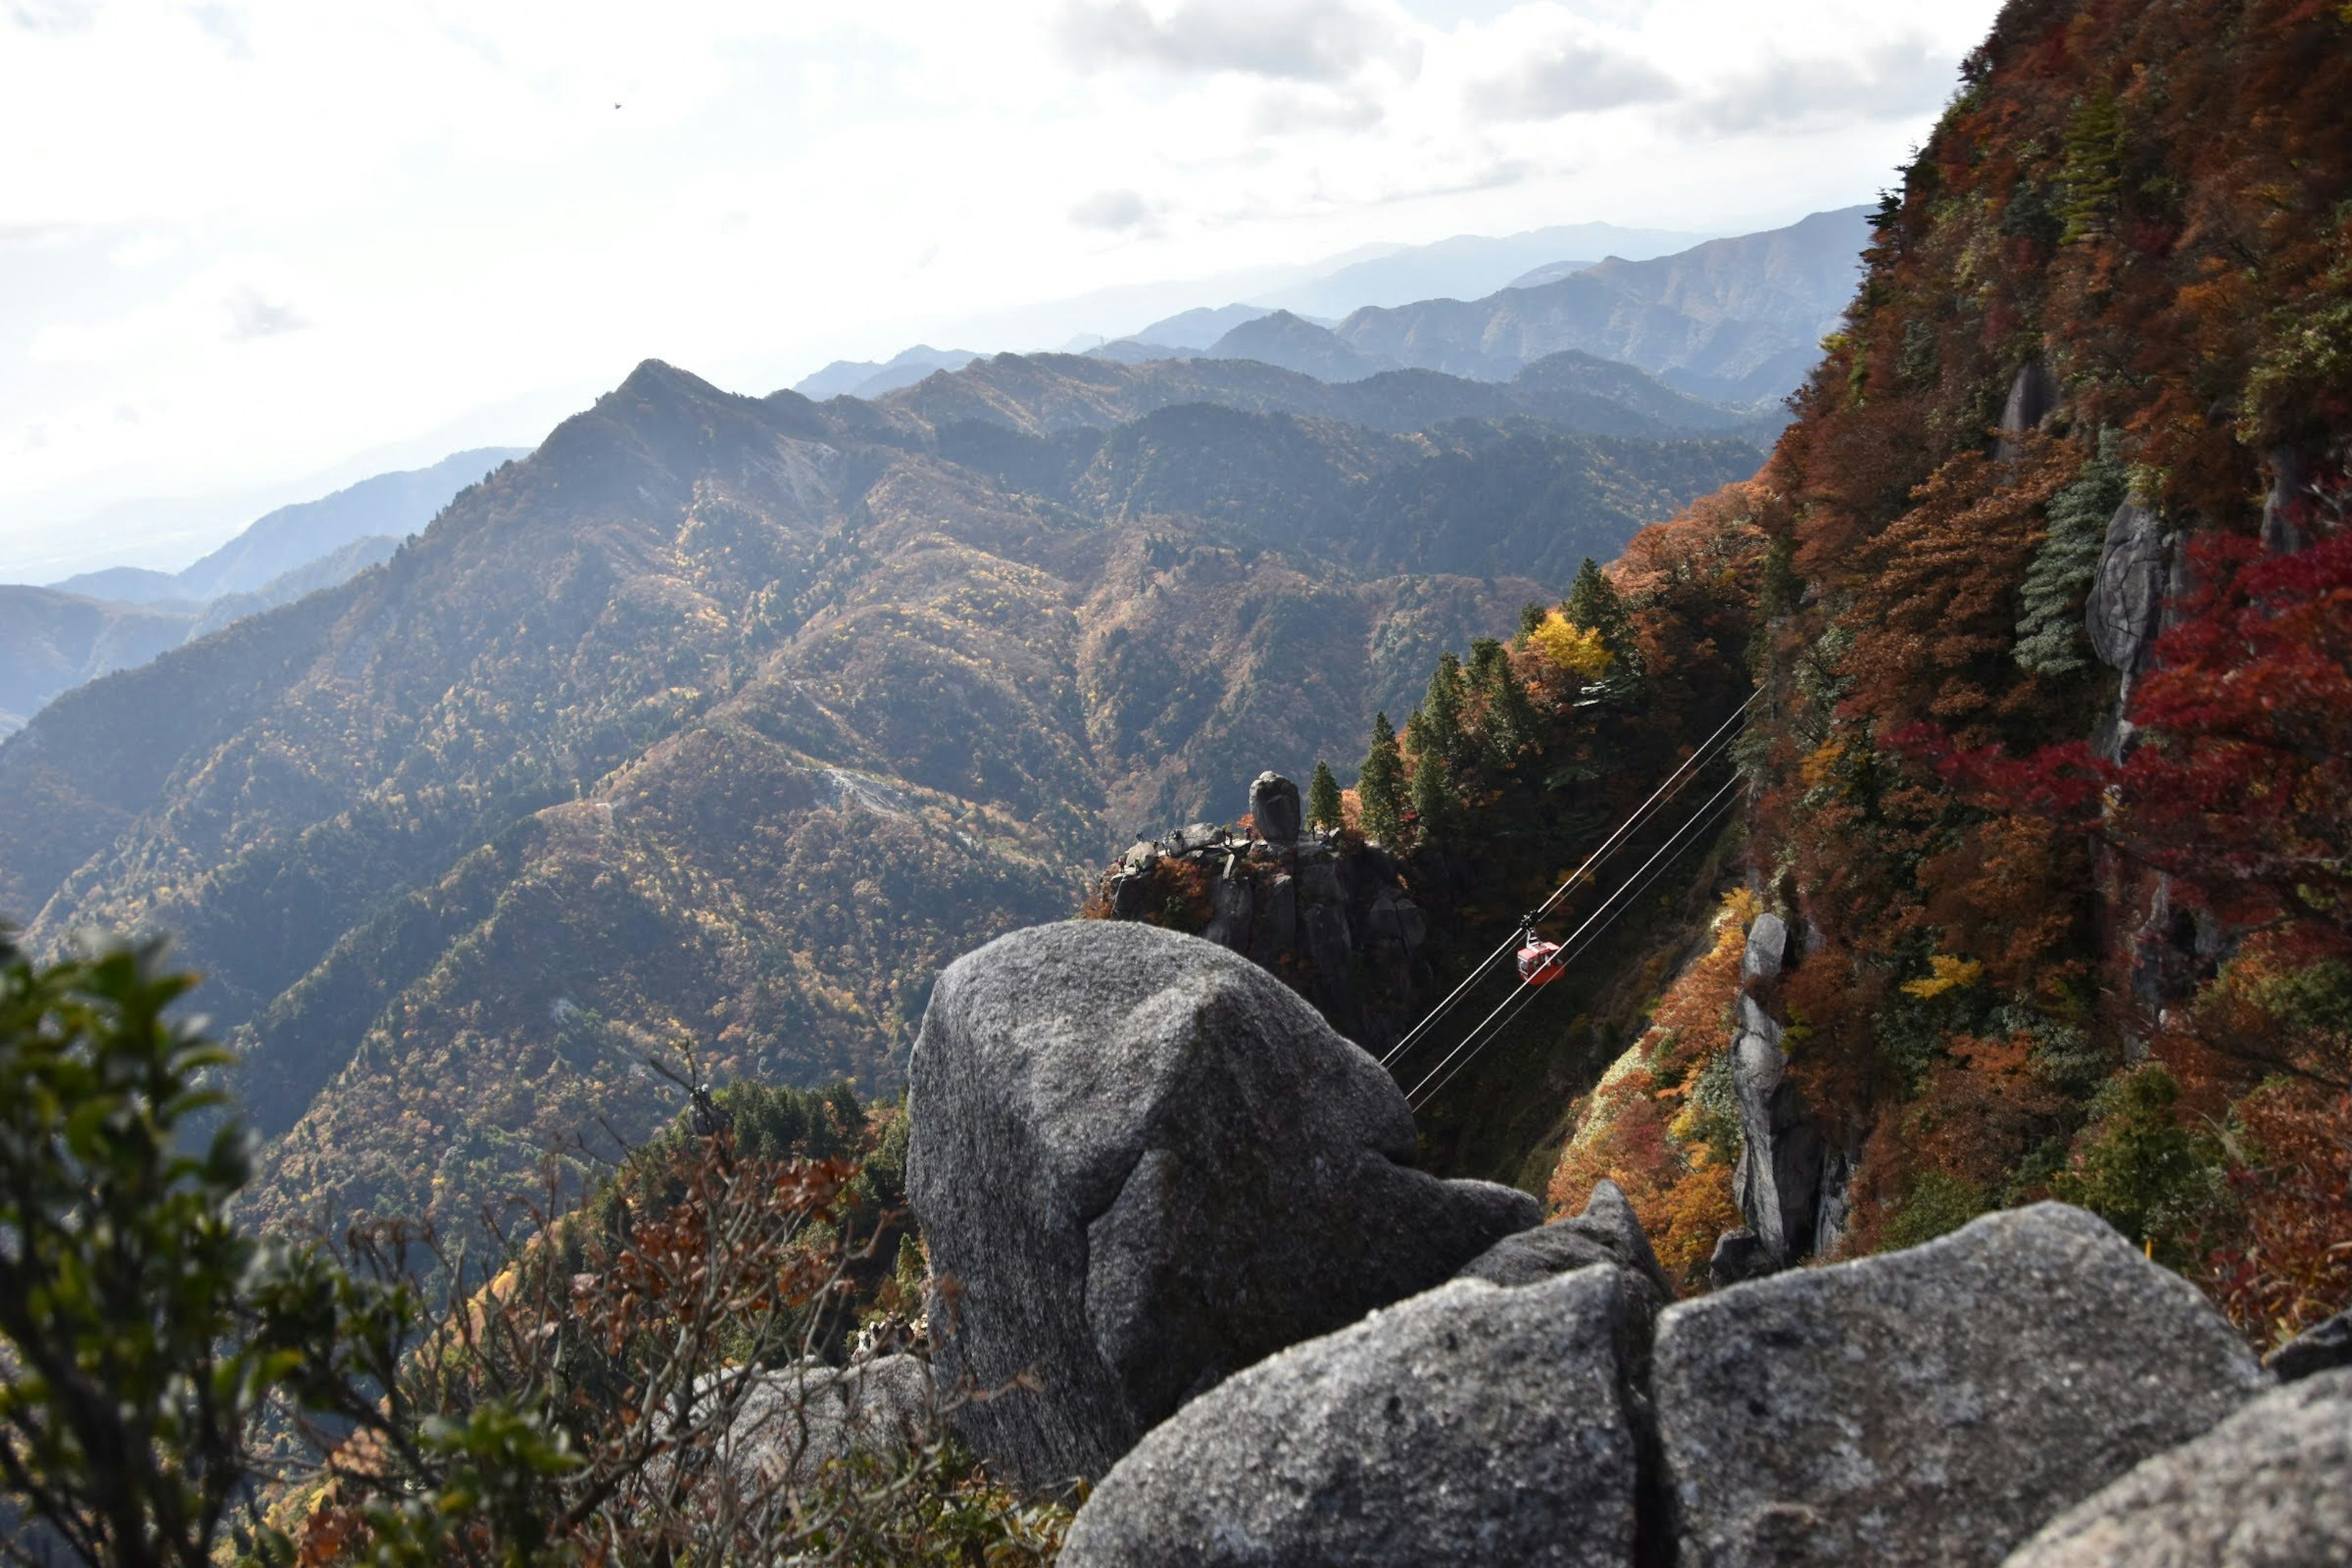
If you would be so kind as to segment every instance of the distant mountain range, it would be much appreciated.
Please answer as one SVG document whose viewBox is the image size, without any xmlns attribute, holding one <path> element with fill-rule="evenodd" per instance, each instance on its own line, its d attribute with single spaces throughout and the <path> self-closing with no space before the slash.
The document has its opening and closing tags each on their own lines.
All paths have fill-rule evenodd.
<svg viewBox="0 0 2352 1568">
<path fill-rule="evenodd" d="M 265 515 L 224 545 L 177 574 L 122 566 L 79 575 L 45 587 L 0 584 L 0 735 L 9 734 L 45 702 L 81 682 L 146 662 L 169 647 L 209 635 L 238 618 L 300 598 L 390 558 L 404 539 L 424 526 L 465 484 L 526 453 L 528 448 L 480 448 L 456 454 L 428 468 L 375 476 L 316 500 L 282 507 Z"/>
<path fill-rule="evenodd" d="M 396 1211 L 463 1219 L 580 1137 L 643 1136 L 668 1109 L 642 1057 L 691 1047 L 714 1075 L 890 1085 L 937 967 L 993 932 L 1067 913 L 1098 858 L 1135 830 L 1231 812 L 1247 778 L 1269 765 L 1302 777 L 1319 756 L 1349 772 L 1374 708 L 1404 713 L 1441 649 L 1513 628 L 1521 605 L 1560 593 L 1584 555 L 1612 556 L 1635 528 L 1757 467 L 1758 448 L 1735 438 L 1662 440 L 1583 434 L 1516 410 L 1590 384 L 1593 407 L 1638 424 L 1661 388 L 1622 367 L 1570 358 L 1503 384 L 1398 372 L 1340 386 L 1239 361 L 1128 367 L 1079 355 L 1002 356 L 866 401 L 736 397 L 652 362 L 521 460 L 469 488 L 390 563 L 55 699 L 0 751 L 0 910 L 38 951 L 87 923 L 173 931 L 239 1054 L 237 1091 L 268 1142 L 250 1218 Z"/>
<path fill-rule="evenodd" d="M 1496 240 L 1458 239 L 1361 262 L 1318 281 L 1322 295 L 1288 288 L 1263 301 L 1191 309 L 1085 351 L 1092 357 L 1130 366 L 1192 359 L 1251 360 L 1335 383 L 1365 380 L 1385 371 L 1423 368 L 1475 380 L 1508 380 L 1529 363 L 1569 350 L 1636 365 L 1685 394 L 1746 409 L 1769 409 L 1802 381 L 1850 299 L 1868 236 L 1865 207 L 1811 216 L 1786 228 L 1698 244 L 1661 256 L 1645 247 L 1689 237 L 1581 225 Z M 794 388 L 811 397 L 880 397 L 943 370 L 960 370 L 979 356 L 916 347 L 886 363 L 836 362 Z M 1605 261 L 1562 260 L 1551 247 L 1607 238 L 1622 242 Z M 1488 279 L 1482 290 L 1440 296 L 1434 281 L 1468 276 Z M 1341 316 L 1322 316 L 1284 301 L 1331 302 L 1356 297 Z M 1391 304 L 1384 295 L 1410 286 L 1430 291 Z"/>
<path fill-rule="evenodd" d="M 1470 377 L 1503 377 L 1544 356 L 1573 349 L 1633 363 L 1693 395 L 1739 405 L 1773 400 L 1794 389 L 1821 355 L 1821 342 L 1851 301 L 1868 236 L 1868 208 L 1859 206 L 1814 216 L 1787 228 L 1704 244 L 1675 255 L 1640 261 L 1615 259 L 1535 286 L 1507 289 L 1475 301 L 1426 300 L 1402 307 L 1356 310 L 1333 330 L 1339 342 L 1372 362 L 1438 369 Z"/>
</svg>

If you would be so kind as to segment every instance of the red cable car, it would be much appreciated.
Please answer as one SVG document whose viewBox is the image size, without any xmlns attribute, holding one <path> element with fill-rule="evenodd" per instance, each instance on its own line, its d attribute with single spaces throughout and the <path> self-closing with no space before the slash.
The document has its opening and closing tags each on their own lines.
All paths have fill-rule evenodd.
<svg viewBox="0 0 2352 1568">
<path fill-rule="evenodd" d="M 1533 940 L 1531 932 L 1528 941 L 1517 950 L 1517 960 L 1518 972 L 1524 984 L 1532 985 L 1548 984 L 1564 975 L 1564 966 L 1558 957 L 1560 949 L 1558 943 Z"/>
</svg>

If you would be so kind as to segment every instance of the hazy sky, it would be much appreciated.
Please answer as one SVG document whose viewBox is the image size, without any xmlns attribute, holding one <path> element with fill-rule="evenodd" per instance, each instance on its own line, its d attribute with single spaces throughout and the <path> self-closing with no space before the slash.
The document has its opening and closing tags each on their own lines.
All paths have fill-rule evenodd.
<svg viewBox="0 0 2352 1568">
<path fill-rule="evenodd" d="M 37 580 L 115 558 L 174 568 L 232 529 L 237 510 L 484 440 L 523 442 L 652 355 L 743 391 L 769 391 L 835 357 L 882 357 L 919 339 L 982 350 L 1045 344 L 986 341 L 1006 308 L 1128 284 L 1307 261 L 1357 247 L 1592 220 L 1733 233 L 1870 199 L 1948 98 L 1957 62 L 1990 24 L 1993 0 L 1603 0 L 1514 5 L 1460 0 L 1115 0 L 637 3 L 0 0 L 0 580 Z M 130 498 L 190 496 L 205 505 L 122 507 Z"/>
</svg>

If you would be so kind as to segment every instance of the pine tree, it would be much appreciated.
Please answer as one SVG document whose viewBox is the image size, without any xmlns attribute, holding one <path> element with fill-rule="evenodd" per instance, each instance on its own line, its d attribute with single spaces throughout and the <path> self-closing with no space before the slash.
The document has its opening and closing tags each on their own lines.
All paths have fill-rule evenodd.
<svg viewBox="0 0 2352 1568">
<path fill-rule="evenodd" d="M 1498 771 L 1509 768 L 1524 749 L 1538 740 L 1536 715 L 1501 644 L 1494 639 L 1481 638 L 1474 642 L 1468 673 L 1470 689 L 1483 707 L 1478 729 L 1485 763 Z"/>
<path fill-rule="evenodd" d="M 1442 757 L 1450 767 L 1458 771 L 1469 759 L 1473 747 L 1465 723 L 1467 694 L 1461 660 L 1450 650 L 1443 653 L 1429 682 L 1423 704 L 1415 713 L 1423 727 L 1422 736 L 1411 744 L 1416 757 L 1432 753 Z"/>
<path fill-rule="evenodd" d="M 1342 825 L 1343 812 L 1340 788 L 1327 762 L 1318 759 L 1310 780 L 1307 805 L 1307 824 L 1317 828 L 1336 829 Z"/>
<path fill-rule="evenodd" d="M 1405 796 L 1404 770 L 1397 735 L 1385 711 L 1375 714 L 1370 748 L 1360 772 L 1359 788 L 1361 826 L 1368 838 L 1393 847 L 1401 843 Z"/>
<path fill-rule="evenodd" d="M 1562 608 L 1565 617 L 1580 628 L 1598 634 L 1620 669 L 1630 668 L 1634 659 L 1630 615 L 1617 589 L 1591 558 L 1585 558 Z"/>
<path fill-rule="evenodd" d="M 1412 779 L 1411 798 L 1418 829 L 1423 840 L 1451 836 L 1460 824 L 1461 805 L 1452 767 L 1442 754 L 1417 753 Z"/>
<path fill-rule="evenodd" d="M 2113 93 L 2103 86 L 2077 107 L 2066 132 L 2063 183 L 2065 194 L 2060 211 L 2064 220 L 2062 244 L 2095 238 L 2106 234 L 2120 195 L 2126 132 L 2120 108 Z"/>
<path fill-rule="evenodd" d="M 2081 611 L 2096 571 L 2110 520 L 2126 497 L 2128 482 L 2118 455 L 2119 432 L 2102 431 L 2097 450 L 2075 479 L 2053 496 L 2046 508 L 2047 532 L 2022 580 L 2014 657 L 2021 668 L 2037 674 L 2055 677 L 2089 668 Z"/>
<path fill-rule="evenodd" d="M 1767 618 L 1776 618 L 1791 613 L 1801 605 L 1805 584 L 1794 569 L 1794 536 L 1785 534 L 1774 537 L 1767 547 L 1760 583 L 1759 609 Z"/>
</svg>

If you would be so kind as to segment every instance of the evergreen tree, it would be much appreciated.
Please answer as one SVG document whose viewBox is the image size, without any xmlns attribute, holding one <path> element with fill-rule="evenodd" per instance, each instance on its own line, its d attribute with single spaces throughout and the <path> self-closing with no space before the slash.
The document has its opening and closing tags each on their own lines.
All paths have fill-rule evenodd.
<svg viewBox="0 0 2352 1568">
<path fill-rule="evenodd" d="M 1482 706 L 1479 732 L 1485 763 L 1499 771 L 1510 767 L 1523 750 L 1538 739 L 1536 715 L 1500 642 L 1484 637 L 1474 642 L 1468 673 L 1470 689 Z"/>
<path fill-rule="evenodd" d="M 1307 804 L 1307 819 L 1311 826 L 1326 829 L 1335 829 L 1342 826 L 1343 811 L 1340 788 L 1327 762 L 1318 759 L 1310 780 Z"/>
<path fill-rule="evenodd" d="M 2047 532 L 2022 580 L 2014 657 L 2021 667 L 2036 674 L 2059 676 L 2089 668 L 2081 612 L 2103 551 L 2108 524 L 2127 493 L 2127 480 L 2119 455 L 2119 432 L 2103 431 L 2096 452 L 2074 480 L 2053 495 L 2046 508 Z"/>
<path fill-rule="evenodd" d="M 1360 772 L 1359 786 L 1361 826 L 1368 838 L 1393 847 L 1401 843 L 1405 795 L 1404 770 L 1397 735 L 1385 711 L 1375 714 L 1370 748 Z"/>
<path fill-rule="evenodd" d="M 1420 753 L 1415 756 L 1411 788 L 1411 799 L 1419 833 L 1423 840 L 1452 836 L 1461 824 L 1461 802 L 1452 766 L 1441 753 Z"/>
<path fill-rule="evenodd" d="M 1759 612 L 1769 619 L 1791 614 L 1801 605 L 1805 585 L 1793 566 L 1795 551 L 1793 535 L 1782 534 L 1772 539 L 1765 553 L 1759 594 Z"/>
<path fill-rule="evenodd" d="M 1415 713 L 1423 727 L 1422 738 L 1412 741 L 1411 748 L 1416 756 L 1435 753 L 1458 771 L 1468 760 L 1472 748 L 1465 721 L 1467 694 L 1461 660 L 1451 650 L 1443 653 L 1429 682 L 1423 704 Z"/>
<path fill-rule="evenodd" d="M 2066 132 L 2063 183 L 2065 194 L 2060 211 L 2064 220 L 2063 244 L 2101 237 L 2107 232 L 2120 195 L 2126 132 L 2120 108 L 2113 93 L 2103 86 L 2077 107 Z"/>
<path fill-rule="evenodd" d="M 1562 608 L 1567 619 L 1582 629 L 1598 634 L 1621 671 L 1631 668 L 1633 663 L 1631 616 L 1617 588 L 1589 556 L 1583 562 Z"/>
<path fill-rule="evenodd" d="M 1523 639 L 1532 635 L 1543 623 L 1549 612 L 1544 605 L 1530 601 L 1520 608 L 1518 623 L 1518 637 Z"/>
</svg>

